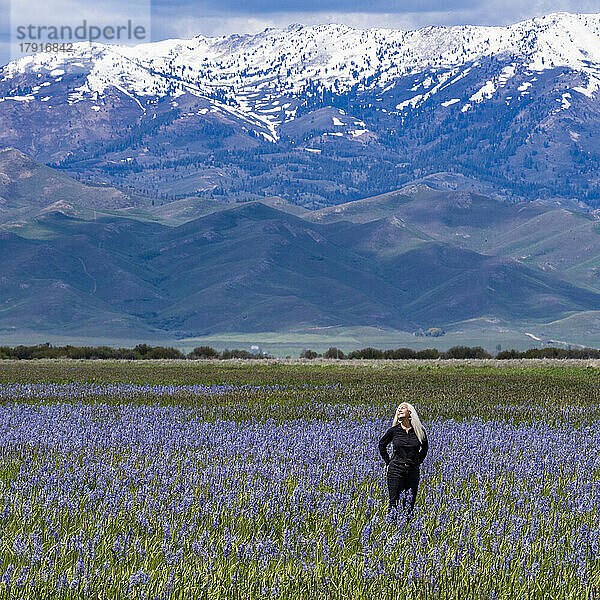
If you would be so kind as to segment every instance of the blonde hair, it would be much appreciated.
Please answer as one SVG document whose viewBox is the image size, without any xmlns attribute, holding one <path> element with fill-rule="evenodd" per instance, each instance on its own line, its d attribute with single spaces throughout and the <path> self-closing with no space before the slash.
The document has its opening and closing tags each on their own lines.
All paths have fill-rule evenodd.
<svg viewBox="0 0 600 600">
<path fill-rule="evenodd" d="M 410 417 L 411 425 L 414 430 L 418 440 L 422 443 L 425 436 L 425 432 L 416 410 L 413 405 L 407 402 L 402 402 L 397 408 L 394 417 L 393 421 L 392 426 L 396 426 L 398 422 L 397 412 L 401 405 L 406 405 L 410 413 Z"/>
</svg>

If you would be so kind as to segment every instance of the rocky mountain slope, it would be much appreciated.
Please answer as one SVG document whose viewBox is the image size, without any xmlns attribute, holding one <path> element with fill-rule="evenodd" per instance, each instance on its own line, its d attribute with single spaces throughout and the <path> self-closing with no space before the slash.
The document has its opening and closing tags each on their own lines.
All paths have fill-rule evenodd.
<svg viewBox="0 0 600 600">
<path fill-rule="evenodd" d="M 268 29 L 258 34 L 171 40 L 130 47 L 79 44 L 71 54 L 39 54 L 11 63 L 0 70 L 0 145 L 12 145 L 45 162 L 96 181 L 127 186 L 169 199 L 195 194 L 246 200 L 275 194 L 305 207 L 317 208 L 390 191 L 414 179 L 443 171 L 473 178 L 507 199 L 570 198 L 594 208 L 600 201 L 600 152 L 595 141 L 600 133 L 600 16 L 558 13 L 504 27 L 431 27 L 414 31 L 378 29 L 360 30 L 340 25 L 291 26 L 283 30 Z"/>
</svg>

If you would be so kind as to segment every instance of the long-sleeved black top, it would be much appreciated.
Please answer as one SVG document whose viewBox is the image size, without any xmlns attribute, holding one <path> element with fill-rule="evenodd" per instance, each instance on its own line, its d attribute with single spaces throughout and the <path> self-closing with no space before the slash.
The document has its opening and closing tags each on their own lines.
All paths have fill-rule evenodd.
<svg viewBox="0 0 600 600">
<path fill-rule="evenodd" d="M 403 428 L 399 422 L 397 425 L 389 429 L 384 435 L 379 442 L 379 451 L 386 464 L 394 463 L 395 464 L 402 464 L 408 467 L 418 467 L 424 460 L 428 451 L 428 440 L 424 431 L 423 441 L 420 443 L 412 427 L 407 433 Z M 386 447 L 392 442 L 394 451 L 392 458 L 390 458 Z"/>
</svg>

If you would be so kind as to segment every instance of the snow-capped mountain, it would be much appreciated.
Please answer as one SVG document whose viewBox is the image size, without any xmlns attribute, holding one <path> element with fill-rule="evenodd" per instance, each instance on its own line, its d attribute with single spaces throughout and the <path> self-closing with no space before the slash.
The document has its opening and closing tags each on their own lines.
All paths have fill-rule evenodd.
<svg viewBox="0 0 600 600">
<path fill-rule="evenodd" d="M 13 145 L 40 158 L 90 177 L 172 195 L 207 192 L 243 197 L 277 193 L 305 205 L 334 203 L 395 188 L 405 181 L 434 172 L 448 171 L 487 181 L 508 195 L 577 197 L 593 205 L 600 198 L 599 155 L 594 140 L 600 129 L 600 16 L 557 13 L 504 27 L 430 27 L 413 31 L 382 29 L 360 30 L 341 25 L 291 26 L 282 30 L 268 29 L 258 34 L 171 40 L 129 47 L 82 43 L 71 53 L 42 53 L 10 63 L 0 71 L 0 144 Z"/>
</svg>

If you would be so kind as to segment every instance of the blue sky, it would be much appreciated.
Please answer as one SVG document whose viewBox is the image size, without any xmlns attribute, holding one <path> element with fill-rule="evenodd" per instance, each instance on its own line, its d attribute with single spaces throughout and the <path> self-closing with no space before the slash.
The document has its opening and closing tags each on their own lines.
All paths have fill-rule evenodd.
<svg viewBox="0 0 600 600">
<path fill-rule="evenodd" d="M 152 26 L 152 39 L 157 40 L 175 37 L 190 37 L 198 34 L 213 35 L 233 33 L 255 33 L 267 27 L 284 27 L 291 23 L 314 24 L 335 22 L 357 27 L 393 27 L 408 29 L 432 25 L 474 24 L 489 25 L 504 25 L 535 16 L 557 11 L 580 12 L 600 12 L 600 0 L 464 0 L 338 0 L 148 0 L 151 4 Z M 10 0 L 0 0 L 0 65 L 9 61 Z M 111 14 L 122 15 L 128 4 L 121 0 L 77 0 L 79 7 L 89 1 L 90 11 L 95 12 L 101 6 L 103 15 L 110 19 Z M 56 0 L 47 0 L 48 11 L 56 10 Z M 22 7 L 27 7 L 28 0 L 12 0 Z M 36 13 L 37 23 L 44 17 Z"/>
</svg>

